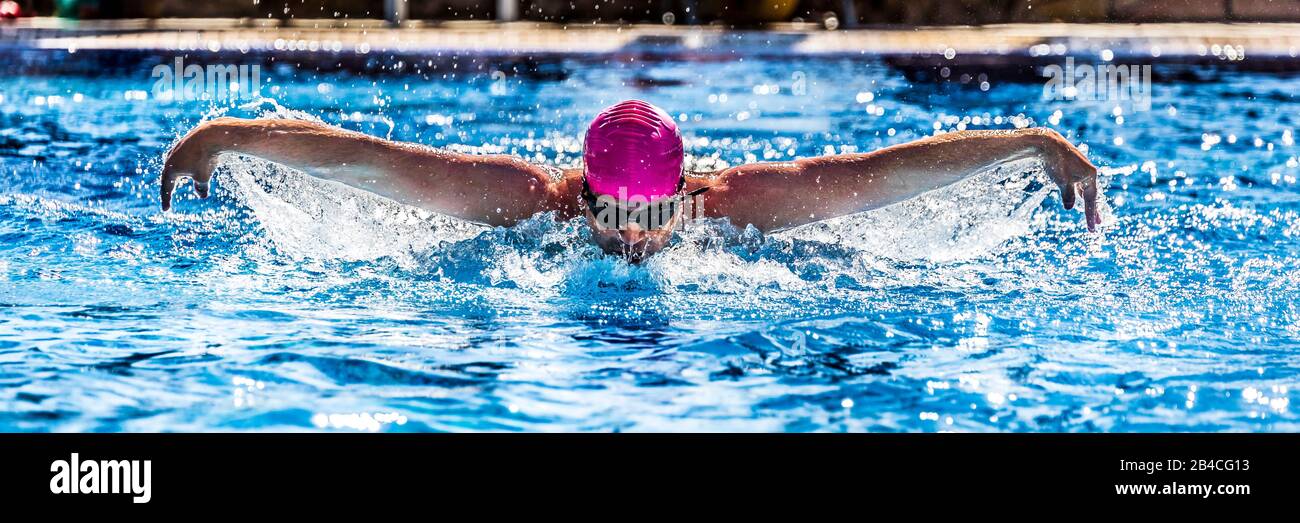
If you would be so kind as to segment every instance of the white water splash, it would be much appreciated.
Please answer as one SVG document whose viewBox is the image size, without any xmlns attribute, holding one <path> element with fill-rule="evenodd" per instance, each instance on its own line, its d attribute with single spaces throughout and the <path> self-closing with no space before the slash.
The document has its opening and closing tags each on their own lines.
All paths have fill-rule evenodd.
<svg viewBox="0 0 1300 523">
<path fill-rule="evenodd" d="M 267 239 L 286 255 L 295 258 L 330 259 L 348 261 L 372 260 L 388 256 L 407 266 L 415 264 L 413 255 L 430 249 L 449 241 L 461 241 L 482 232 L 482 227 L 459 220 L 418 210 L 339 183 L 313 178 L 302 173 L 250 157 L 228 156 L 221 159 L 225 177 L 236 199 L 253 213 Z"/>
<path fill-rule="evenodd" d="M 762 237 L 747 233 L 722 234 L 716 224 L 683 231 L 684 240 L 636 267 L 579 247 L 580 224 L 553 222 L 543 215 L 511 229 L 513 235 L 532 239 L 519 245 L 468 245 L 451 256 L 452 261 L 473 258 L 481 262 L 465 266 L 478 274 L 449 275 L 454 281 L 469 276 L 491 286 L 513 286 L 543 295 L 602 284 L 631 288 L 687 288 L 724 294 L 748 292 L 760 286 L 793 293 L 819 283 L 799 277 L 797 265 L 816 262 L 831 274 L 863 275 L 889 271 L 888 260 L 943 262 L 967 260 L 990 255 L 997 247 L 1040 228 L 1047 215 L 1036 211 L 1055 188 L 1049 183 L 1033 184 L 1042 174 L 1035 161 L 1027 160 L 1009 163 L 953 185 L 885 208 L 821 222 L 774 235 L 769 241 L 812 241 L 860 253 L 843 259 L 802 260 L 794 265 L 771 259 L 749 260 L 727 249 L 738 242 L 762 244 Z M 359 261 L 390 257 L 407 268 L 429 262 L 424 254 L 481 235 L 488 228 L 416 209 L 338 183 L 318 179 L 253 158 L 230 156 L 223 158 L 225 178 L 235 196 L 255 216 L 266 239 L 281 252 L 296 259 Z M 494 235 L 475 240 L 495 244 L 502 239 Z M 540 254 L 541 245 L 559 249 L 558 253 Z M 442 272 L 441 265 L 425 268 Z"/>
<path fill-rule="evenodd" d="M 1028 234 L 1043 217 L 1036 211 L 1055 188 L 1044 176 L 1036 160 L 1027 159 L 1007 163 L 957 183 L 893 205 L 867 212 L 823 221 L 780 233 L 787 237 L 855 247 L 877 256 L 890 259 L 938 262 L 969 260 L 989 254 L 996 247 L 1012 239 Z M 1030 189 L 1039 176 L 1044 181 L 1039 188 Z"/>
</svg>

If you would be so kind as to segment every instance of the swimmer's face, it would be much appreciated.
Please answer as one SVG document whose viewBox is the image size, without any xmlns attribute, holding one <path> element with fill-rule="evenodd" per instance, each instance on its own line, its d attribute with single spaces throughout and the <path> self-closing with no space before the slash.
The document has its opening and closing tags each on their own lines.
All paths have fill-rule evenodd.
<svg viewBox="0 0 1300 523">
<path fill-rule="evenodd" d="M 628 223 L 623 229 L 602 227 L 590 209 L 585 209 L 584 213 L 592 230 L 592 241 L 607 253 L 623 256 L 631 263 L 638 263 L 650 255 L 660 251 L 670 243 L 673 231 L 677 224 L 681 213 L 675 213 L 664 227 L 656 229 L 643 229 L 635 223 Z"/>
</svg>

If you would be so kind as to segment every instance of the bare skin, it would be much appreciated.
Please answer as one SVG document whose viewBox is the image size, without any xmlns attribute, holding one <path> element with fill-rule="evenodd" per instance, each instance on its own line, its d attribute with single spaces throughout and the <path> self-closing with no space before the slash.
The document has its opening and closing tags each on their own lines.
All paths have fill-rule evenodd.
<svg viewBox="0 0 1300 523">
<path fill-rule="evenodd" d="M 582 169 L 559 170 L 536 165 L 513 156 L 462 154 L 410 143 L 391 141 L 319 123 L 293 120 L 255 120 L 220 118 L 194 128 L 168 153 L 161 181 L 162 210 L 170 209 L 174 188 L 179 178 L 192 178 L 198 195 L 206 198 L 219 154 L 234 153 L 260 158 L 304 171 L 310 175 L 363 189 L 411 206 L 493 226 L 508 226 L 541 212 L 554 211 L 560 220 L 584 214 L 593 228 L 593 241 L 607 252 L 623 254 L 636 261 L 667 246 L 679 216 L 662 230 L 644 230 L 632 225 L 623 230 L 601 228 L 579 197 L 582 185 Z M 747 164 L 699 176 L 688 176 L 686 191 L 708 187 L 698 201 L 705 216 L 729 218 L 737 226 L 751 224 L 766 233 L 886 206 L 956 182 L 1003 162 L 1026 158 L 1040 158 L 1050 178 L 1060 187 L 1064 207 L 1072 209 L 1078 197 L 1083 197 L 1085 220 L 1091 231 L 1098 225 L 1096 168 L 1062 136 L 1047 128 L 998 131 L 962 131 L 929 137 L 867 153 L 833 155 L 786 162 Z"/>
</svg>

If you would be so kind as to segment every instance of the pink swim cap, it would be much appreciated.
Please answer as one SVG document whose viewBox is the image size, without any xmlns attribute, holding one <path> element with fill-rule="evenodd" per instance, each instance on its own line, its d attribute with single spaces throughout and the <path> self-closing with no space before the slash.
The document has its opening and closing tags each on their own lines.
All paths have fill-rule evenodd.
<svg viewBox="0 0 1300 523">
<path fill-rule="evenodd" d="M 659 108 L 641 100 L 628 100 L 607 108 L 597 115 L 588 128 L 584 146 L 585 178 L 590 189 L 594 194 L 619 196 L 620 190 L 625 190 L 627 197 L 641 196 L 648 201 L 675 194 L 682 175 L 682 166 L 684 158 L 682 137 L 672 117 Z"/>
</svg>

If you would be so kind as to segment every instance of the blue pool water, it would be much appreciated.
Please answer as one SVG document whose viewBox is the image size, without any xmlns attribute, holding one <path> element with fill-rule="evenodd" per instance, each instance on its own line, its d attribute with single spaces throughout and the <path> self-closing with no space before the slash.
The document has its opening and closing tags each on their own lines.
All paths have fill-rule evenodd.
<svg viewBox="0 0 1300 523">
<path fill-rule="evenodd" d="M 1041 83 L 991 82 L 990 88 L 913 82 L 875 58 L 682 62 L 561 60 L 531 74 L 495 73 L 492 64 L 358 75 L 271 64 L 263 71 L 263 100 L 246 103 L 159 100 L 151 96 L 150 68 L 161 59 L 136 67 L 117 65 L 102 74 L 0 74 L 0 431 L 227 431 L 231 430 L 418 431 L 1297 431 L 1300 421 L 1292 401 L 1300 391 L 1299 228 L 1295 131 L 1300 124 L 1295 76 L 1210 69 L 1156 76 L 1151 111 L 1114 110 L 1114 101 L 1043 100 Z M 692 162 L 698 169 L 876 148 L 946 130 L 1048 125 L 1084 145 L 1108 184 L 1102 232 L 1091 236 L 1032 164 L 1014 164 L 906 204 L 766 237 L 719 223 L 696 224 L 670 249 L 638 267 L 604 256 L 584 241 L 584 225 L 539 217 L 510 229 L 487 229 L 416 211 L 245 158 L 226 161 L 210 200 L 196 200 L 185 187 L 173 213 L 158 212 L 158 162 L 169 144 L 199 121 L 219 115 L 312 118 L 391 138 L 575 165 L 585 122 L 609 102 L 645 98 L 681 118 Z"/>
</svg>

